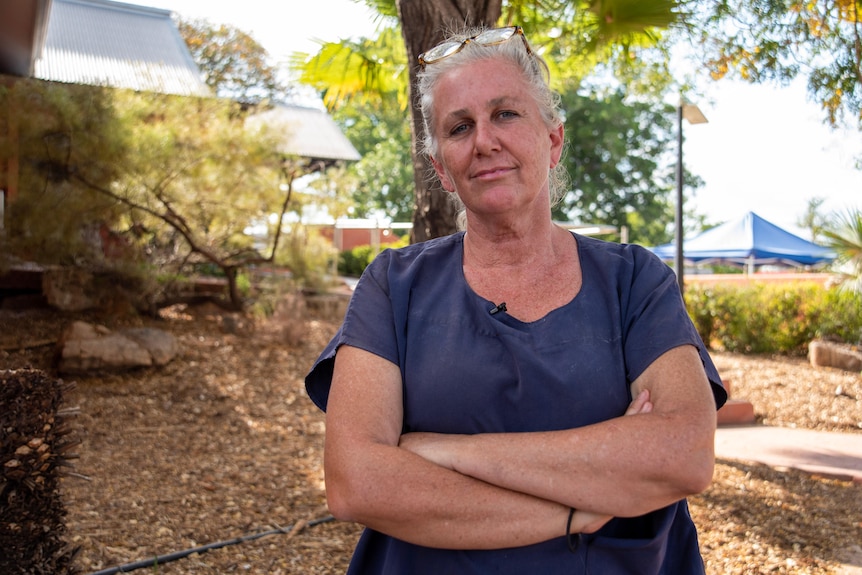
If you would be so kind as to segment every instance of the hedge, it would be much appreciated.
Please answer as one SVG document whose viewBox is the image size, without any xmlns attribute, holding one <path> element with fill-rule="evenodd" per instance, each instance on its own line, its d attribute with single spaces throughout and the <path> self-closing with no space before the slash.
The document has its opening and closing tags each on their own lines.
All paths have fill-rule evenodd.
<svg viewBox="0 0 862 575">
<path fill-rule="evenodd" d="M 858 293 L 838 287 L 825 287 L 817 283 L 801 281 L 783 284 L 715 285 L 708 286 L 692 285 L 686 287 L 685 298 L 688 312 L 705 343 L 712 349 L 752 354 L 771 353 L 790 355 L 806 355 L 809 343 L 814 339 L 827 339 L 856 344 L 862 339 L 862 302 Z"/>
</svg>

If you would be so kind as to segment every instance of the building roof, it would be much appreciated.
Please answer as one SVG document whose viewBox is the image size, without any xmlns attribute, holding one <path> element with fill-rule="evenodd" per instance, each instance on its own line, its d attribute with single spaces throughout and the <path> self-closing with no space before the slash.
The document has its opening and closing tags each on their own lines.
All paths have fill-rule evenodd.
<svg viewBox="0 0 862 575">
<path fill-rule="evenodd" d="M 169 11 L 108 0 L 0 0 L 0 73 L 68 83 L 101 85 L 190 96 L 213 95 L 205 83 Z M 250 124 L 265 122 L 283 130 L 281 153 L 303 157 L 314 169 L 339 161 L 357 161 L 361 156 L 327 113 L 318 109 L 292 105 L 280 105 L 250 118 Z"/>
<path fill-rule="evenodd" d="M 309 163 L 322 162 L 329 164 L 335 161 L 356 161 L 362 157 L 326 112 L 315 108 L 284 104 L 279 104 L 270 109 L 249 117 L 247 125 L 252 128 L 263 125 L 279 130 L 284 134 L 278 151 L 286 155 L 294 155 L 309 159 Z"/>
<path fill-rule="evenodd" d="M 90 84 L 191 96 L 212 95 L 171 17 L 170 11 L 105 0 L 52 0 L 44 48 L 35 62 L 33 76 L 39 79 L 69 83 Z"/>
</svg>

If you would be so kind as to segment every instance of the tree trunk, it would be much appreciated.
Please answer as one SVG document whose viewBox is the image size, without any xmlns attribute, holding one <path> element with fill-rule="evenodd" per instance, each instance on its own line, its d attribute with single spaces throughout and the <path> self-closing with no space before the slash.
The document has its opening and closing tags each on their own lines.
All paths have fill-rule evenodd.
<svg viewBox="0 0 862 575">
<path fill-rule="evenodd" d="M 463 25 L 474 26 L 481 25 L 493 27 L 501 14 L 501 0 L 396 0 L 410 68 L 409 75 L 410 81 L 411 123 L 413 137 L 412 156 L 414 169 L 415 199 L 411 243 L 451 234 L 455 231 L 455 209 L 436 179 L 430 177 L 433 169 L 429 161 L 420 151 L 424 133 L 424 127 L 418 104 L 416 81 L 419 70 L 417 59 L 419 54 L 443 40 L 445 30 Z"/>
<path fill-rule="evenodd" d="M 224 266 L 223 269 L 227 278 L 230 307 L 233 311 L 242 311 L 244 307 L 243 299 L 240 293 L 237 282 L 238 270 L 237 266 Z"/>
</svg>

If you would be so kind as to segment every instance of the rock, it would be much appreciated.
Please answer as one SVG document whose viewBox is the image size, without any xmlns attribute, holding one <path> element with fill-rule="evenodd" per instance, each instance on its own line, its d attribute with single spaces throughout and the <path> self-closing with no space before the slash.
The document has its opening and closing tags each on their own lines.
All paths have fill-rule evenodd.
<svg viewBox="0 0 862 575">
<path fill-rule="evenodd" d="M 97 297 L 93 292 L 93 278 L 92 274 L 84 270 L 73 268 L 48 268 L 43 271 L 42 282 L 42 291 L 48 304 L 57 309 L 67 311 L 81 311 L 98 307 Z"/>
<path fill-rule="evenodd" d="M 162 330 L 151 328 L 131 328 L 122 331 L 121 333 L 141 346 L 148 351 L 152 359 L 153 364 L 160 366 L 169 363 L 176 355 L 178 351 L 178 346 L 176 338 L 171 334 Z"/>
<path fill-rule="evenodd" d="M 58 343 L 58 372 L 66 374 L 80 374 L 96 371 L 121 371 L 141 367 L 168 364 L 175 356 L 178 348 L 176 340 L 172 334 L 153 328 L 135 328 L 114 332 L 103 326 L 95 325 L 80 321 L 75 321 L 65 330 Z"/>
<path fill-rule="evenodd" d="M 815 340 L 809 343 L 809 361 L 813 367 L 833 367 L 847 371 L 858 372 L 862 371 L 862 353 L 857 346 L 843 343 L 820 340 Z"/>
</svg>

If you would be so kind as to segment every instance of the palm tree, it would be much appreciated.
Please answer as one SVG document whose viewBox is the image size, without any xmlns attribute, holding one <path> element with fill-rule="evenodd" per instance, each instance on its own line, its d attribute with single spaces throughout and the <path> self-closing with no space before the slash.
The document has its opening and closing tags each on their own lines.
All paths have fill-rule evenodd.
<svg viewBox="0 0 862 575">
<path fill-rule="evenodd" d="M 835 213 L 822 231 L 823 236 L 827 239 L 827 245 L 837 253 L 836 265 L 839 269 L 843 269 L 850 276 L 844 285 L 858 293 L 862 293 L 862 212 L 856 209 L 849 209 L 843 212 Z"/>
</svg>

